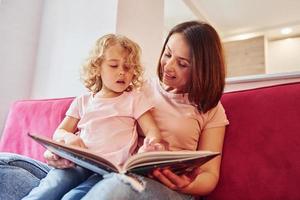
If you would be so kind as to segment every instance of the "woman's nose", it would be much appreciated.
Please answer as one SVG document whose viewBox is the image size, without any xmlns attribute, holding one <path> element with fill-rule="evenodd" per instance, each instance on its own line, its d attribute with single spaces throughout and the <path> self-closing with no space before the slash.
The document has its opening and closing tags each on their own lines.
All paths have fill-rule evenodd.
<svg viewBox="0 0 300 200">
<path fill-rule="evenodd" d="M 172 59 L 167 60 L 164 67 L 165 71 L 173 71 L 174 70 L 175 60 L 171 58 Z"/>
</svg>

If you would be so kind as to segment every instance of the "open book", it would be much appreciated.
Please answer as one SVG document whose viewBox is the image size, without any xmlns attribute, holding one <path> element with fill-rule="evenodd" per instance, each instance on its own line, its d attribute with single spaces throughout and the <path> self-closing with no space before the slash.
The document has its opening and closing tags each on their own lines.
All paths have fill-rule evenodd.
<svg viewBox="0 0 300 200">
<path fill-rule="evenodd" d="M 136 154 L 130 157 L 122 166 L 118 166 L 114 164 L 108 160 L 95 154 L 87 149 L 82 148 L 57 142 L 44 136 L 33 134 L 28 133 L 28 135 L 49 150 L 54 153 L 62 157 L 75 163 L 80 166 L 88 169 L 97 173 L 104 175 L 113 172 L 125 174 L 130 172 L 131 173 L 146 175 L 152 170 L 158 167 L 169 167 L 174 173 L 180 174 L 193 169 L 201 165 L 210 160 L 221 153 L 217 152 L 203 151 L 155 151 Z"/>
</svg>

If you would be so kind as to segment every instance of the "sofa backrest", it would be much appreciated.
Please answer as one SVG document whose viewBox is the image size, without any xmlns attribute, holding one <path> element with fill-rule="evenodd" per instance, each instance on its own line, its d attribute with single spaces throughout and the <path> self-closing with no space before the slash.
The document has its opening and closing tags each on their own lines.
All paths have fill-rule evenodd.
<svg viewBox="0 0 300 200">
<path fill-rule="evenodd" d="M 282 199 L 289 200 L 300 199 L 300 191 L 297 186 L 300 180 L 300 162 L 299 158 L 300 152 L 300 83 L 289 84 L 229 93 L 224 94 L 222 98 L 222 102 L 227 114 L 230 124 L 227 128 L 224 144 L 220 180 L 218 186 L 211 194 L 207 196 L 207 200 L 221 200 L 225 199 L 238 200 L 257 199 L 255 200 L 276 199 Z M 73 98 L 69 98 L 42 100 L 16 101 L 11 107 L 0 143 L 0 151 L 12 152 L 26 155 L 39 160 L 44 161 L 42 154 L 44 148 L 34 141 L 27 137 L 27 132 L 38 133 L 51 137 L 54 131 L 65 115 L 65 113 Z"/>
<path fill-rule="evenodd" d="M 16 153 L 28 156 L 37 160 L 44 161 L 43 155 L 42 153 L 45 149 L 39 144 L 27 136 L 28 132 L 40 134 L 51 137 L 53 133 L 57 127 L 64 117 L 65 113 L 73 99 L 73 97 L 68 98 L 51 99 L 39 100 L 25 100 L 17 101 L 11 106 L 6 122 L 0 143 L 0 152 L 9 152 Z"/>
<path fill-rule="evenodd" d="M 262 200 L 271 199 L 282 199 L 289 200 L 300 199 L 300 189 L 299 191 L 300 176 L 300 83 L 293 83 L 291 84 L 281 85 L 243 91 L 227 93 L 223 95 L 222 102 L 228 116 L 230 123 L 226 130 L 223 152 L 220 181 L 216 189 L 206 198 L 209 200 L 225 200 L 229 199 L 233 200 L 248 199 Z"/>
</svg>

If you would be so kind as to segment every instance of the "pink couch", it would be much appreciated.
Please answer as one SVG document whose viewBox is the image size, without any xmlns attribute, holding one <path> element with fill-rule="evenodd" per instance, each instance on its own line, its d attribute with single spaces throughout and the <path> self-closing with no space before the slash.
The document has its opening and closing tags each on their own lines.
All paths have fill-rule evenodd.
<svg viewBox="0 0 300 200">
<path fill-rule="evenodd" d="M 300 190 L 298 189 L 300 180 L 300 135 L 300 83 L 288 84 L 236 92 L 227 93 L 223 95 L 222 101 L 229 119 L 230 123 L 226 131 L 220 180 L 218 186 L 211 194 L 207 196 L 207 200 L 221 200 L 225 199 L 238 200 L 254 199 L 257 200 L 280 199 L 291 200 L 300 199 Z M 33 132 L 51 136 L 56 127 L 63 117 L 65 112 L 73 98 L 38 100 L 18 101 L 13 104 L 10 110 L 0 144 L 0 151 L 13 152 L 29 156 L 36 159 L 43 161 L 42 154 L 43 148 L 26 136 L 27 132 Z"/>
</svg>

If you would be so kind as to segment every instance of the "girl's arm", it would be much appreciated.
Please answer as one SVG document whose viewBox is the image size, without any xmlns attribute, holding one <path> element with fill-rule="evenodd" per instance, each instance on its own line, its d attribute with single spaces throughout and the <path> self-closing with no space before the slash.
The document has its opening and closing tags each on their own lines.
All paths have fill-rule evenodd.
<svg viewBox="0 0 300 200">
<path fill-rule="evenodd" d="M 166 149 L 165 145 L 161 144 L 161 136 L 160 131 L 155 122 L 150 111 L 148 111 L 143 114 L 143 115 L 139 117 L 137 121 L 138 121 L 139 125 L 140 126 L 145 137 L 144 141 L 144 145 L 140 148 L 139 152 L 147 151 L 160 150 L 164 150 Z"/>
<path fill-rule="evenodd" d="M 57 141 L 63 142 L 67 144 L 76 145 L 76 146 L 85 147 L 84 143 L 83 142 L 79 136 L 75 135 L 75 131 L 77 130 L 77 125 L 79 121 L 80 120 L 69 116 L 66 116 L 55 131 L 54 136 L 53 134 L 53 139 Z M 74 166 L 75 165 L 71 162 L 58 156 L 47 150 L 46 150 L 44 154 L 44 157 L 49 165 L 58 168 L 69 168 Z"/>
<path fill-rule="evenodd" d="M 67 144 L 70 144 L 82 147 L 86 147 L 85 146 L 80 138 L 76 135 L 75 134 L 79 120 L 79 119 L 70 116 L 66 116 L 63 120 L 59 125 L 55 131 L 53 137 L 53 139 L 57 141 L 61 141 Z"/>
<path fill-rule="evenodd" d="M 161 182 L 170 188 L 184 193 L 196 195 L 205 195 L 213 191 L 217 184 L 219 179 L 220 168 L 221 162 L 221 156 L 218 156 L 200 167 L 192 172 L 193 173 L 178 176 L 167 169 L 155 170 L 152 175 Z M 202 132 L 199 141 L 198 150 L 207 150 L 221 152 L 222 150 L 225 132 L 225 125 L 224 127 L 212 128 L 207 129 Z"/>
</svg>

